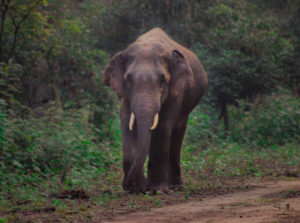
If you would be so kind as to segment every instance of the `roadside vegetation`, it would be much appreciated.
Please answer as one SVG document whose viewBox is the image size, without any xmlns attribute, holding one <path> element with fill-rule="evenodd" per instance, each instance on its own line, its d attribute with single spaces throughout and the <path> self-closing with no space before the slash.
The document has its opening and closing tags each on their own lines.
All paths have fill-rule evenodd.
<svg viewBox="0 0 300 223">
<path fill-rule="evenodd" d="M 259 178 L 272 177 L 300 177 L 300 78 L 299 61 L 300 43 L 299 16 L 300 4 L 299 0 L 273 1 L 228 0 L 222 1 L 191 1 L 169 0 L 162 1 L 112 0 L 101 1 L 17 0 L 2 0 L 0 4 L 0 166 L 0 222 L 22 222 L 20 213 L 43 213 L 45 220 L 48 213 L 57 213 L 56 219 L 76 219 L 76 214 L 81 213 L 83 219 L 96 219 L 88 209 L 97 210 L 108 218 L 114 207 L 119 207 L 122 213 L 189 199 L 198 194 L 218 192 L 223 193 L 243 186 L 238 183 L 249 177 Z M 199 57 L 208 73 L 209 87 L 207 94 L 190 116 L 182 154 L 182 168 L 186 189 L 176 197 L 125 194 L 121 189 L 122 171 L 121 135 L 119 126 L 118 101 L 112 92 L 102 85 L 102 72 L 110 57 L 115 53 L 123 49 L 139 35 L 156 26 L 161 27 L 175 39 L 193 50 Z M 66 217 L 71 209 L 76 210 L 71 217 Z"/>
</svg>

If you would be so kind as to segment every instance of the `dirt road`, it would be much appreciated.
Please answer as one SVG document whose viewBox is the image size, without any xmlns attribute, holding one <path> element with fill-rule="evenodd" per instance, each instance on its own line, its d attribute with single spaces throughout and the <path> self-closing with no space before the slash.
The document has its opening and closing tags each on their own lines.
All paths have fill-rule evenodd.
<svg viewBox="0 0 300 223">
<path fill-rule="evenodd" d="M 281 223 L 300 223 L 300 180 L 294 180 L 292 181 L 282 181 L 262 183 L 256 184 L 255 190 L 244 192 L 240 192 L 214 197 L 207 197 L 195 202 L 195 201 L 187 203 L 168 206 L 153 209 L 148 212 L 144 212 L 134 213 L 118 217 L 108 222 L 123 223 L 131 222 L 148 223 L 152 222 L 159 223 L 166 222 L 170 223 L 187 222 L 223 223 L 276 223 L 274 222 Z"/>
</svg>

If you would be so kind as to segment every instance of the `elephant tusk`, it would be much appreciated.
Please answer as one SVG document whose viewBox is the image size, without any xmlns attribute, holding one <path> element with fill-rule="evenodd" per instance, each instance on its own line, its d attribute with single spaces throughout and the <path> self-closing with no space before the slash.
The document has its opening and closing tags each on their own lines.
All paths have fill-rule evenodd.
<svg viewBox="0 0 300 223">
<path fill-rule="evenodd" d="M 135 116 L 133 112 L 132 111 L 130 119 L 129 126 L 130 131 L 132 131 L 135 120 Z"/>
<path fill-rule="evenodd" d="M 153 130 L 157 127 L 159 118 L 159 114 L 157 112 L 155 115 L 153 124 L 151 128 L 149 129 Z"/>
</svg>

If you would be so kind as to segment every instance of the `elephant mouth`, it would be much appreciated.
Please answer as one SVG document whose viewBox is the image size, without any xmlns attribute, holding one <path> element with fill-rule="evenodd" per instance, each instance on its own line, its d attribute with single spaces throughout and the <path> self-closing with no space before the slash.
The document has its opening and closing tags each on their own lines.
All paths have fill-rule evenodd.
<svg viewBox="0 0 300 223">
<path fill-rule="evenodd" d="M 154 117 L 153 123 L 151 127 L 150 126 L 150 130 L 155 130 L 158 124 L 159 120 L 159 113 L 157 112 Z M 132 131 L 133 129 L 134 124 L 135 120 L 135 115 L 132 111 L 130 118 L 129 125 L 129 130 Z"/>
</svg>

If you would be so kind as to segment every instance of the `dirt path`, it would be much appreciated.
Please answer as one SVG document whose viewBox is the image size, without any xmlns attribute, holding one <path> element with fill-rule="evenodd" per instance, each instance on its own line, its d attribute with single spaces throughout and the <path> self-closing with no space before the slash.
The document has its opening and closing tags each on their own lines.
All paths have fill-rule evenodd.
<svg viewBox="0 0 300 223">
<path fill-rule="evenodd" d="M 159 223 L 166 222 L 170 223 L 185 222 L 227 223 L 253 223 L 259 223 L 257 222 L 270 223 L 280 222 L 289 223 L 300 223 L 300 180 L 293 181 L 285 181 L 271 182 L 256 184 L 256 189 L 251 191 L 234 193 L 216 197 L 207 197 L 199 201 L 156 208 L 148 212 L 144 212 L 134 213 L 118 217 L 108 222 L 120 222 L 124 223 L 131 222 L 148 223 L 152 222 Z"/>
</svg>

